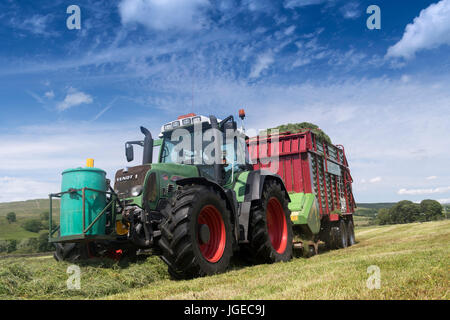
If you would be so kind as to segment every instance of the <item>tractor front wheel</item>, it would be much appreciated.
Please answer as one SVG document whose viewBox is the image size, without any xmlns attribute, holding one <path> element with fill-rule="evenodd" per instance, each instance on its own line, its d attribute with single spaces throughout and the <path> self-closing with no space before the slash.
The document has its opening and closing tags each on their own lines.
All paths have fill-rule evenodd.
<svg viewBox="0 0 450 320">
<path fill-rule="evenodd" d="M 169 272 L 174 278 L 185 279 L 224 272 L 228 268 L 232 254 L 232 233 L 231 214 L 224 199 L 212 188 L 200 185 L 185 186 L 174 195 L 165 208 L 163 213 L 166 219 L 160 226 L 161 234 L 159 245 L 162 251 L 162 259 L 168 266 Z"/>
<path fill-rule="evenodd" d="M 250 246 L 250 251 L 256 263 L 270 263 L 282 261 L 287 261 L 292 258 L 293 234 L 287 195 L 278 182 L 269 180 L 264 186 L 261 203 L 255 204 L 252 208 L 249 234 Z"/>
</svg>

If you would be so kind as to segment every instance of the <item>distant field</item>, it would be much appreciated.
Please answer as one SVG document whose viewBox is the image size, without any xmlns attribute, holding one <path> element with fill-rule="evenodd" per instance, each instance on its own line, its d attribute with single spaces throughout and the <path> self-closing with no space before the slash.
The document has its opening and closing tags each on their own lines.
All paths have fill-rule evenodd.
<svg viewBox="0 0 450 320">
<path fill-rule="evenodd" d="M 376 210 L 384 208 L 390 208 L 392 207 L 397 203 L 393 202 L 380 203 L 382 202 L 378 203 L 357 203 L 357 207 L 360 207 L 370 209 L 374 209 Z"/>
<path fill-rule="evenodd" d="M 0 219 L 4 218 L 8 212 L 15 212 L 18 217 L 24 218 L 37 217 L 41 212 L 45 211 L 49 211 L 49 199 L 37 199 L 33 200 L 14 202 L 0 203 Z M 59 200 L 55 199 L 53 202 L 53 209 L 58 209 L 59 212 Z"/>
<path fill-rule="evenodd" d="M 39 219 L 42 212 L 49 212 L 49 199 L 38 199 L 36 200 L 32 200 L 16 202 L 0 203 L 0 240 L 19 240 L 29 238 L 37 237 L 38 233 L 29 232 L 22 228 L 21 225 L 25 220 L 34 218 Z M 54 219 L 59 219 L 59 200 L 53 200 Z M 6 221 L 6 216 L 10 212 L 16 212 L 17 221 L 11 224 Z"/>
<path fill-rule="evenodd" d="M 57 263 L 50 257 L 28 258 L 15 258 L 0 260 L 0 298 L 7 299 L 162 299 L 363 299 L 449 299 L 450 277 L 448 270 L 450 263 L 450 221 L 444 221 L 358 228 L 356 232 L 357 244 L 346 249 L 326 251 L 321 247 L 323 253 L 308 259 L 298 257 L 289 262 L 269 265 L 248 266 L 237 260 L 229 273 L 186 281 L 176 281 L 169 279 L 165 265 L 154 255 L 141 262 L 121 265 L 108 259 L 81 265 L 81 290 L 66 290 L 68 263 Z M 366 269 L 372 265 L 380 267 L 381 288 L 371 290 L 366 287 L 366 282 L 369 276 Z"/>
</svg>

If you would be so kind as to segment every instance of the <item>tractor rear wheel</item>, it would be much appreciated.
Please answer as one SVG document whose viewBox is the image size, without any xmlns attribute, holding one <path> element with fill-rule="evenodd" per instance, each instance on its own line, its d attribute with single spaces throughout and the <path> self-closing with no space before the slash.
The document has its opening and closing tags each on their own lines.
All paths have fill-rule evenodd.
<svg viewBox="0 0 450 320">
<path fill-rule="evenodd" d="M 163 210 L 163 214 L 167 219 L 160 225 L 161 235 L 159 246 L 163 252 L 161 258 L 168 266 L 170 275 L 177 279 L 187 279 L 200 276 L 210 275 L 223 272 L 228 268 L 232 254 L 232 233 L 231 214 L 224 199 L 212 188 L 200 185 L 189 185 L 183 187 L 175 194 Z"/>
<path fill-rule="evenodd" d="M 290 211 L 288 208 L 288 196 L 279 183 L 269 180 L 264 187 L 261 202 L 253 206 L 251 210 L 250 226 L 249 230 L 250 250 L 253 260 L 257 263 L 270 263 L 282 261 L 288 261 L 292 258 L 293 236 L 292 225 L 290 217 Z"/>
</svg>

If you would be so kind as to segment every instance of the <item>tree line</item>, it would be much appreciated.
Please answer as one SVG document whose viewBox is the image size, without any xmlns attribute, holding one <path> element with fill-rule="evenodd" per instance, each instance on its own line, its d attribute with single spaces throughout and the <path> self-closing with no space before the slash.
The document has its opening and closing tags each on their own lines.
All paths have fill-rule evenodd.
<svg viewBox="0 0 450 320">
<path fill-rule="evenodd" d="M 36 237 L 32 237 L 20 240 L 0 240 L 0 253 L 10 253 L 15 252 L 26 253 L 45 252 L 53 250 L 53 245 L 48 242 L 48 224 L 49 212 L 42 212 L 39 216 L 39 218 L 25 220 L 21 223 L 21 227 L 29 232 L 36 233 Z M 18 222 L 15 212 L 10 212 L 6 215 L 6 219 L 9 224 Z"/>
<path fill-rule="evenodd" d="M 409 223 L 414 222 L 422 222 L 440 220 L 445 218 L 442 205 L 438 201 L 427 199 L 419 203 L 415 203 L 407 200 L 400 201 L 390 208 L 383 208 L 378 211 L 376 218 L 376 223 L 380 225 Z"/>
</svg>

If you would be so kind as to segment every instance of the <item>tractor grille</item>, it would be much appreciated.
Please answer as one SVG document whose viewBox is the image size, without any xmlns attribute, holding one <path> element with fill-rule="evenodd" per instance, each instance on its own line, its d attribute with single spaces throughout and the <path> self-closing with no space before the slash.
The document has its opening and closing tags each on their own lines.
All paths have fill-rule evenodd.
<svg viewBox="0 0 450 320">
<path fill-rule="evenodd" d="M 139 166 L 132 167 L 125 171 L 122 169 L 117 171 L 115 176 L 114 189 L 117 194 L 118 194 L 119 198 L 126 198 L 131 197 L 131 190 L 134 186 L 143 185 L 145 180 L 146 173 L 151 169 L 151 165 L 141 165 Z"/>
</svg>

